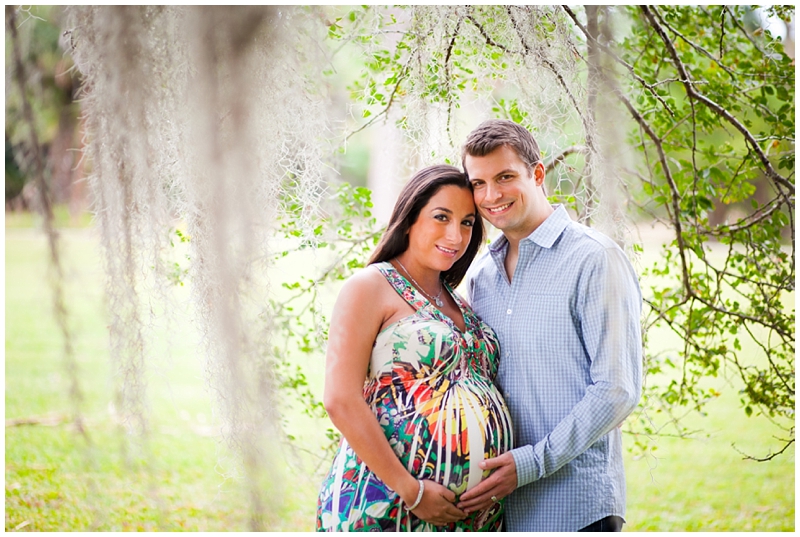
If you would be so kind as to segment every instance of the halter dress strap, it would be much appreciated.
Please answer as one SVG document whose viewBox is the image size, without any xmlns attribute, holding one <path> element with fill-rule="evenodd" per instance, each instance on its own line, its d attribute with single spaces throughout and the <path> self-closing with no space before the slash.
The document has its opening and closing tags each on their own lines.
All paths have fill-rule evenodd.
<svg viewBox="0 0 800 537">
<path fill-rule="evenodd" d="M 420 292 L 388 261 L 373 264 L 392 286 L 397 293 L 416 311 L 431 305 L 430 301 Z"/>
<path fill-rule="evenodd" d="M 387 261 L 374 264 L 396 291 L 415 311 L 423 310 L 432 317 L 448 324 L 458 333 L 464 335 L 471 339 L 471 334 L 467 334 L 475 329 L 476 320 L 470 309 L 451 288 L 447 283 L 442 282 L 443 287 L 455 301 L 464 321 L 465 329 L 461 330 L 452 319 L 437 308 L 407 279 L 389 262 Z"/>
</svg>

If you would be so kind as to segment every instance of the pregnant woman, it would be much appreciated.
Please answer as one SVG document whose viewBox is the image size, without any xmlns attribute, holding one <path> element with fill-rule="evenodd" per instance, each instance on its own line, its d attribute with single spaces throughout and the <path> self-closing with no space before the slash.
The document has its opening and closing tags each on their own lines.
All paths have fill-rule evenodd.
<svg viewBox="0 0 800 537">
<path fill-rule="evenodd" d="M 332 421 L 343 437 L 318 499 L 317 526 L 318 531 L 405 531 L 502 530 L 502 502 L 496 502 L 488 509 L 467 514 L 455 507 L 458 496 L 478 484 L 486 475 L 477 464 L 512 449 L 512 429 L 506 404 L 493 384 L 499 354 L 496 336 L 452 290 L 460 283 L 483 240 L 483 230 L 466 177 L 456 167 L 441 165 L 422 169 L 403 187 L 386 231 L 370 261 L 370 265 L 345 282 L 334 307 L 328 341 L 324 403 Z"/>
</svg>

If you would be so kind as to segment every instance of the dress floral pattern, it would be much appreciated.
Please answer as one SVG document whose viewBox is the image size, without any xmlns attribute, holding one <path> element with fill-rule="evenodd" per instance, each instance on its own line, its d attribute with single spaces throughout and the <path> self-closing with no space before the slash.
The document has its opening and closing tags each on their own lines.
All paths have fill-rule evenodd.
<svg viewBox="0 0 800 537">
<path fill-rule="evenodd" d="M 504 401 L 492 382 L 497 372 L 499 351 L 496 336 L 451 289 L 447 287 L 463 314 L 467 330 L 463 332 L 419 292 L 388 261 L 374 265 L 416 312 L 385 328 L 375 340 L 364 390 L 364 396 L 396 454 L 413 476 L 441 483 L 458 495 L 477 485 L 488 473 L 480 470 L 477 463 L 512 449 L 513 435 L 509 414 Z M 426 523 L 404 508 L 402 499 L 369 470 L 343 438 L 319 495 L 317 517 L 317 531 L 496 531 L 502 529 L 503 502 L 494 504 L 489 510 L 473 513 L 462 521 L 438 527 Z"/>
</svg>

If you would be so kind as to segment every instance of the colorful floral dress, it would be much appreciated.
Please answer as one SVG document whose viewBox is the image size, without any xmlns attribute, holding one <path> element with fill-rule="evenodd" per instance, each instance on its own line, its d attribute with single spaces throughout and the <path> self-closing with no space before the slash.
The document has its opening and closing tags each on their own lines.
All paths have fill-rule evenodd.
<svg viewBox="0 0 800 537">
<path fill-rule="evenodd" d="M 466 329 L 463 333 L 451 319 L 437 309 L 386 261 L 375 265 L 403 298 L 415 309 L 414 313 L 390 325 L 379 333 L 374 344 L 364 390 L 364 396 L 396 454 L 413 476 L 441 483 L 458 495 L 475 486 L 489 474 L 478 467 L 480 461 L 504 453 L 512 448 L 513 435 L 509 414 L 504 401 L 492 382 L 497 372 L 499 351 L 496 336 L 448 286 L 464 317 Z M 486 511 L 472 513 L 465 520 L 439 527 L 431 526 L 403 508 L 403 500 L 371 472 L 343 438 L 320 493 L 317 514 L 317 531 L 496 531 L 502 529 L 502 501 Z"/>
</svg>

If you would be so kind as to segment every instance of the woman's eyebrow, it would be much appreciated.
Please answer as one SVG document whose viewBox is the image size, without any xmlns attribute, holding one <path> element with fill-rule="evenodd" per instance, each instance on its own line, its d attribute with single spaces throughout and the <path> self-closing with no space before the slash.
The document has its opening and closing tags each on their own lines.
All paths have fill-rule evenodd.
<svg viewBox="0 0 800 537">
<path fill-rule="evenodd" d="M 440 210 L 449 214 L 453 214 L 453 211 L 447 208 L 443 207 L 436 207 L 431 210 L 433 211 Z M 471 212 L 473 213 L 469 213 L 464 217 L 476 217 L 476 212 Z"/>
</svg>

